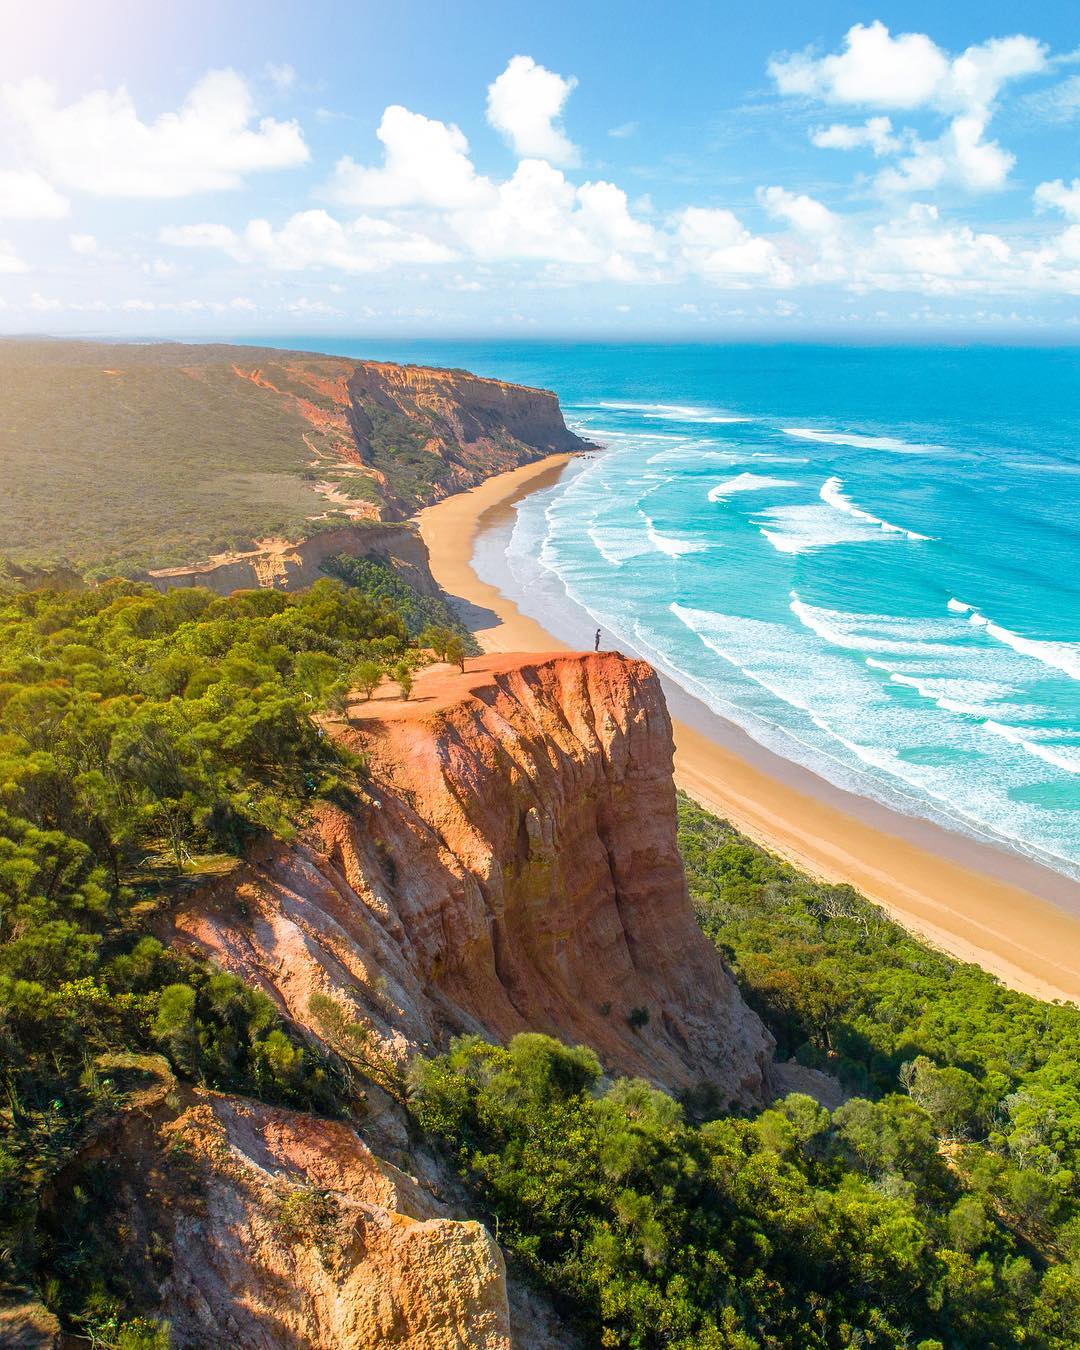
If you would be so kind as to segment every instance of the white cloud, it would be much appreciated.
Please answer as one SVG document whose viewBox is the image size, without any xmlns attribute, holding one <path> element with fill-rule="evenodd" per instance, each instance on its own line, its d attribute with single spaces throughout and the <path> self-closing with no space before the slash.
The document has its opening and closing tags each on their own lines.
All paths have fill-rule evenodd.
<svg viewBox="0 0 1080 1350">
<path fill-rule="evenodd" d="M 1040 183 L 1034 192 L 1034 200 L 1038 206 L 1056 208 L 1071 219 L 1080 221 L 1080 178 L 1075 178 L 1068 187 L 1061 179 Z"/>
<path fill-rule="evenodd" d="M 450 224 L 472 254 L 486 260 L 530 258 L 598 269 L 611 278 L 630 281 L 640 279 L 639 260 L 656 261 L 663 250 L 655 228 L 631 215 L 625 191 L 605 181 L 588 182 L 576 187 L 558 169 L 541 159 L 524 159 L 511 178 L 498 186 L 494 202 L 475 210 L 453 213 Z"/>
<path fill-rule="evenodd" d="M 67 188 L 102 196 L 172 198 L 239 186 L 249 173 L 300 166 L 308 160 L 308 150 L 297 122 L 263 118 L 255 122 L 256 110 L 248 83 L 233 70 L 210 71 L 193 87 L 178 112 L 163 113 L 152 122 L 141 121 L 127 89 L 99 90 L 63 107 L 54 86 L 38 79 L 3 87 L 0 100 L 47 176 Z"/>
<path fill-rule="evenodd" d="M 460 208 L 493 196 L 492 184 L 477 174 L 468 154 L 468 142 L 458 127 L 414 113 L 396 104 L 385 109 L 377 134 L 384 147 L 384 167 L 367 169 L 347 156 L 338 161 L 329 190 L 333 199 L 346 205 L 362 207 L 398 207 L 422 205 L 444 208 Z"/>
<path fill-rule="evenodd" d="M 577 82 L 574 77 L 564 78 L 538 64 L 529 56 L 519 55 L 512 58 L 503 72 L 488 88 L 487 120 L 505 138 L 519 157 L 544 159 L 556 164 L 571 165 L 578 163 L 578 151 L 566 135 L 560 123 L 562 111 L 567 99 Z"/>
<path fill-rule="evenodd" d="M 849 150 L 865 147 L 870 148 L 877 157 L 901 149 L 902 142 L 893 132 L 892 123 L 887 116 L 868 118 L 862 125 L 834 124 L 811 132 L 810 138 L 815 147 Z"/>
<path fill-rule="evenodd" d="M 875 21 L 869 25 L 855 24 L 845 35 L 843 52 L 816 59 L 809 51 L 770 60 L 768 69 L 782 94 L 816 97 L 827 103 L 910 110 L 932 106 L 947 112 L 986 109 L 1008 81 L 1046 69 L 1047 60 L 1044 45 L 1029 37 L 1018 35 L 973 46 L 951 60 L 926 34 L 906 33 L 893 37 L 883 22 Z"/>
<path fill-rule="evenodd" d="M 30 171 L 2 170 L 0 174 L 0 218 L 17 219 L 57 219 L 68 215 L 70 208 L 69 201 L 38 173 Z"/>
<path fill-rule="evenodd" d="M 975 113 L 954 118 L 942 136 L 933 141 L 924 142 L 914 138 L 911 143 L 911 153 L 898 161 L 897 166 L 881 170 L 876 181 L 880 190 L 886 193 L 929 191 L 946 182 L 952 182 L 975 192 L 1002 189 L 1015 162 L 1015 156 L 1001 147 L 996 141 L 983 140 L 987 120 L 984 114 Z"/>
<path fill-rule="evenodd" d="M 752 235 L 730 211 L 724 209 L 689 207 L 678 214 L 677 233 L 683 257 L 692 270 L 713 283 L 742 288 L 755 284 L 790 285 L 794 279 L 791 269 L 778 253 L 774 244 L 766 238 Z"/>
<path fill-rule="evenodd" d="M 932 294 L 999 288 L 1011 272 L 1015 277 L 1016 265 L 1009 244 L 995 234 L 975 232 L 967 225 L 943 225 L 937 207 L 914 203 L 904 216 L 874 228 L 868 241 L 857 250 L 852 269 L 852 284 L 854 289 L 916 290 Z"/>
<path fill-rule="evenodd" d="M 294 300 L 286 301 L 283 306 L 286 311 L 292 314 L 305 317 L 320 317 L 341 316 L 345 311 L 324 301 L 311 299 L 302 295 Z"/>
<path fill-rule="evenodd" d="M 906 109 L 916 108 L 930 102 L 948 74 L 948 60 L 934 42 L 924 34 L 902 34 L 893 39 L 885 25 L 876 20 L 869 25 L 856 24 L 846 33 L 844 52 L 817 59 L 808 51 L 770 60 L 768 69 L 782 94 L 816 97 L 826 102 Z"/>
<path fill-rule="evenodd" d="M 13 244 L 9 240 L 0 239 L 0 274 L 12 274 L 25 272 L 29 270 L 28 264 L 19 257 Z"/>
<path fill-rule="evenodd" d="M 608 129 L 608 136 L 617 139 L 625 139 L 634 135 L 638 129 L 639 125 L 638 121 L 629 121 L 612 128 Z"/>
<path fill-rule="evenodd" d="M 758 200 L 771 216 L 785 220 L 794 228 L 806 234 L 827 234 L 835 231 L 839 224 L 838 218 L 820 202 L 804 194 L 794 194 L 779 186 L 758 189 Z"/>
<path fill-rule="evenodd" d="M 926 141 L 909 131 L 895 136 L 888 118 L 871 118 L 860 126 L 837 124 L 811 133 L 812 143 L 823 148 L 850 149 L 868 145 L 876 155 L 907 152 L 897 166 L 881 171 L 876 184 L 885 193 L 928 191 L 948 181 L 972 191 L 988 191 L 1003 188 L 1016 158 L 995 141 L 984 138 L 996 98 L 1007 83 L 1047 69 L 1045 46 L 1031 37 L 1017 35 L 972 46 L 952 59 L 925 34 L 909 33 L 894 37 L 879 20 L 869 25 L 856 24 L 847 32 L 843 52 L 816 59 L 809 51 L 770 61 L 769 69 L 781 93 L 815 97 L 826 103 L 910 110 L 929 108 L 952 118 L 941 137 Z"/>
<path fill-rule="evenodd" d="M 329 267 L 351 273 L 376 272 L 394 265 L 441 263 L 455 258 L 452 250 L 420 233 L 384 220 L 364 215 L 344 224 L 320 209 L 293 214 L 277 231 L 266 219 L 251 220 L 240 233 L 220 224 L 165 227 L 160 234 L 161 241 L 174 246 L 220 248 L 240 263 L 255 263 L 275 270 L 292 271 Z"/>
<path fill-rule="evenodd" d="M 1067 123 L 1080 116 L 1080 75 L 1074 75 L 1049 88 L 1029 94 L 1022 100 L 1023 107 L 1037 119 L 1052 123 Z"/>
<path fill-rule="evenodd" d="M 94 256 L 98 251 L 98 241 L 94 235 L 82 233 L 71 233 L 68 237 L 70 249 L 79 256 Z"/>
</svg>

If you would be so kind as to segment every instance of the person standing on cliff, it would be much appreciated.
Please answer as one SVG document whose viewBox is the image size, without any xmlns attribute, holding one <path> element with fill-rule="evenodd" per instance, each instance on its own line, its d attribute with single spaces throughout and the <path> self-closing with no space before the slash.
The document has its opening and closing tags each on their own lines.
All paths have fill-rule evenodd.
<svg viewBox="0 0 1080 1350">
<path fill-rule="evenodd" d="M 600 648 L 601 634 L 601 630 L 599 627 L 596 631 L 594 645 L 594 651 L 598 652 Z"/>
</svg>

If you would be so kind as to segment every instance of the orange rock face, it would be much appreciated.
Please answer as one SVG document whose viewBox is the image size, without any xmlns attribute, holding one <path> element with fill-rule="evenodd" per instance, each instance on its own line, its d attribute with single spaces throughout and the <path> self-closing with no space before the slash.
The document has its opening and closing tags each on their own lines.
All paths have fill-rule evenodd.
<svg viewBox="0 0 1080 1350">
<path fill-rule="evenodd" d="M 116 1159 L 110 1222 L 129 1244 L 132 1267 L 152 1282 L 153 1298 L 169 1321 L 173 1344 L 188 1346 L 233 1346 L 240 1350 L 325 1347 L 358 1350 L 392 1345 L 407 1350 L 449 1350 L 466 1345 L 486 1350 L 508 1350 L 511 1345 L 504 1264 L 499 1249 L 482 1225 L 441 1217 L 429 1197 L 404 1175 L 374 1156 L 347 1125 L 200 1090 L 180 1089 L 178 1106 L 161 1105 L 149 1114 L 132 1113 L 120 1125 L 104 1164 Z M 150 1248 L 166 1253 L 163 1263 L 143 1267 Z"/>
<path fill-rule="evenodd" d="M 676 845 L 671 728 L 659 683 L 649 665 L 617 656 L 482 657 L 463 675 L 445 666 L 421 673 L 408 704 L 385 695 L 354 707 L 346 739 L 372 765 L 371 801 L 353 814 L 326 807 L 302 845 L 272 850 L 175 916 L 180 935 L 271 994 L 293 1018 L 310 1025 L 308 1002 L 315 991 L 329 992 L 371 1025 L 390 1055 L 402 1062 L 419 1048 L 441 1043 L 448 1031 L 473 1030 L 502 1040 L 528 1028 L 596 1048 L 610 1071 L 643 1076 L 672 1091 L 708 1083 L 724 1098 L 750 1103 L 764 1100 L 773 1042 L 694 921 Z"/>
</svg>

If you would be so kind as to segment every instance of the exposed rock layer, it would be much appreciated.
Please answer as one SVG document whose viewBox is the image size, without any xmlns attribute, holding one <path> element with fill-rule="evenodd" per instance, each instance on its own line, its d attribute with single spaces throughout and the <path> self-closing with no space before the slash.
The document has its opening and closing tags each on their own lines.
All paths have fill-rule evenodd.
<svg viewBox="0 0 1080 1350">
<path fill-rule="evenodd" d="M 107 1170 L 110 1211 L 100 1222 L 118 1235 L 130 1278 L 142 1285 L 146 1300 L 170 1320 L 171 1343 L 179 1347 L 232 1346 L 240 1350 L 372 1349 L 388 1345 L 409 1350 L 455 1350 L 463 1346 L 509 1350 L 510 1339 L 505 1270 L 500 1250 L 480 1223 L 443 1218 L 429 1196 L 407 1177 L 374 1156 L 349 1126 L 210 1092 L 181 1088 L 150 1111 L 131 1112 L 78 1161 Z"/>
<path fill-rule="evenodd" d="M 673 1091 L 708 1082 L 724 1097 L 750 1103 L 764 1100 L 772 1039 L 744 1003 L 715 951 L 695 923 L 676 846 L 671 727 L 658 680 L 645 662 L 591 655 L 479 658 L 464 676 L 444 666 L 423 673 L 408 704 L 384 695 L 354 708 L 346 738 L 372 765 L 371 800 L 354 814 L 326 807 L 305 840 L 292 848 L 274 848 L 175 914 L 176 933 L 270 993 L 297 1022 L 311 1024 L 308 1003 L 313 991 L 331 992 L 372 1025 L 387 1052 L 399 1061 L 461 1028 L 504 1039 L 527 1028 L 594 1046 L 612 1071 L 644 1076 Z"/>
</svg>

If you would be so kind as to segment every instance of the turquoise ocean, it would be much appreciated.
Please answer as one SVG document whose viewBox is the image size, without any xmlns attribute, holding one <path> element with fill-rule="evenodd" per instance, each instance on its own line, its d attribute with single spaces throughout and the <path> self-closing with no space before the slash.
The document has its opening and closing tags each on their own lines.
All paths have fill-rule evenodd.
<svg viewBox="0 0 1080 1350">
<path fill-rule="evenodd" d="M 598 625 L 761 744 L 852 792 L 1023 853 L 1080 879 L 1080 348 L 669 345 L 301 340 L 280 338 L 277 345 L 458 367 L 556 390 L 569 424 L 603 450 L 571 464 L 558 483 L 519 502 L 515 523 L 476 562 L 496 585 L 512 576 L 515 599 L 556 632 L 569 611 Z"/>
</svg>

